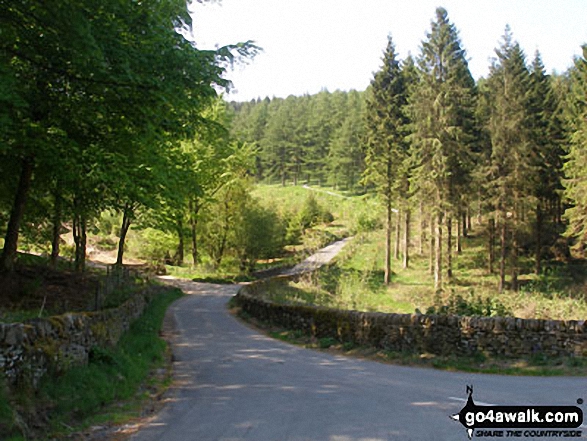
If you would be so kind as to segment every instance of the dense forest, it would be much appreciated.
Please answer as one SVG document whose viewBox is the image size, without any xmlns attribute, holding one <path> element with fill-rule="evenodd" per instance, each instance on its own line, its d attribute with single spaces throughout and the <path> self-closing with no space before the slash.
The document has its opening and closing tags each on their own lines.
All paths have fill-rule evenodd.
<svg viewBox="0 0 587 441">
<path fill-rule="evenodd" d="M 73 233 L 75 269 L 84 270 L 88 232 L 104 221 L 104 213 L 118 213 L 118 264 L 122 264 L 127 232 L 132 224 L 172 234 L 177 243 L 174 261 L 181 265 L 187 250 L 196 265 L 203 253 L 218 264 L 229 247 L 238 256 L 242 269 L 250 268 L 258 257 L 270 255 L 283 245 L 288 226 L 273 212 L 250 196 L 253 180 L 291 185 L 327 185 L 352 192 L 378 194 L 383 205 L 382 217 L 386 235 L 386 283 L 389 279 L 392 235 L 404 231 L 404 266 L 408 266 L 411 230 L 417 231 L 420 253 L 427 248 L 437 290 L 452 278 L 452 259 L 475 220 L 487 230 L 487 271 L 500 274 L 500 289 L 516 289 L 522 261 L 532 260 L 534 272 L 541 273 L 544 259 L 569 259 L 571 250 L 582 257 L 587 240 L 587 45 L 568 73 L 548 75 L 537 51 L 530 61 L 507 27 L 487 77 L 475 81 L 470 72 L 463 44 L 445 9 L 437 9 L 418 56 L 399 60 L 391 35 L 384 50 L 382 64 L 366 91 L 323 91 L 313 96 L 261 99 L 246 103 L 225 103 L 220 90 L 231 87 L 224 74 L 230 63 L 256 55 L 258 49 L 251 41 L 202 52 L 189 38 L 190 20 L 183 1 L 145 2 L 80 2 L 68 1 L 1 3 L 0 92 L 0 226 L 4 239 L 0 268 L 5 273 L 13 272 L 19 246 L 24 241 L 47 250 L 54 265 L 63 249 L 61 235 L 68 230 Z"/>
<path fill-rule="evenodd" d="M 439 8 L 417 58 L 399 59 L 391 36 L 385 49 L 380 70 L 376 72 L 366 92 L 323 92 L 312 96 L 277 98 L 230 104 L 234 114 L 231 129 L 235 137 L 255 144 L 259 151 L 254 172 L 259 179 L 287 183 L 326 184 L 356 192 L 375 192 L 384 203 L 387 235 L 386 282 L 389 278 L 392 235 L 398 237 L 402 226 L 407 238 L 414 218 L 418 223 L 420 251 L 424 240 L 429 244 L 431 270 L 434 274 L 436 289 L 442 289 L 444 278 L 452 278 L 452 254 L 461 252 L 461 237 L 466 237 L 473 219 L 484 222 L 487 233 L 487 270 L 500 274 L 500 291 L 506 288 L 506 274 L 510 276 L 510 287 L 516 291 L 521 260 L 532 259 L 536 274 L 541 272 L 543 259 L 569 259 L 570 247 L 580 256 L 587 240 L 585 186 L 587 175 L 585 158 L 587 47 L 583 48 L 584 54 L 566 74 L 548 75 L 538 52 L 529 61 L 508 26 L 497 47 L 488 77 L 475 81 L 468 68 L 466 54 L 456 26 L 450 22 L 446 10 Z M 406 250 L 403 264 L 408 265 L 409 254 Z M 392 213 L 400 211 L 393 226 Z"/>
</svg>

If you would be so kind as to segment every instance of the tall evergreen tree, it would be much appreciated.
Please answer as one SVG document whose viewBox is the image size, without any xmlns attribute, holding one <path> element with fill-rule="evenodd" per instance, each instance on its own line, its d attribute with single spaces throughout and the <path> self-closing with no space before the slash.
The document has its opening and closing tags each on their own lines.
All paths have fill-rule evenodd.
<svg viewBox="0 0 587 441">
<path fill-rule="evenodd" d="M 535 273 L 540 275 L 543 250 L 544 245 L 552 245 L 558 237 L 558 228 L 561 216 L 562 171 L 564 151 L 562 146 L 564 141 L 564 132 L 562 116 L 562 107 L 558 97 L 553 88 L 551 76 L 547 75 L 539 53 L 537 52 L 531 68 L 530 82 L 529 103 L 531 138 L 537 180 L 534 184 L 535 210 L 534 238 L 535 244 Z"/>
<path fill-rule="evenodd" d="M 531 123 L 529 109 L 530 75 L 526 66 L 524 54 L 518 43 L 514 42 L 508 26 L 501 46 L 496 50 L 497 60 L 492 67 L 489 82 L 491 101 L 491 113 L 489 123 L 492 147 L 490 180 L 488 182 L 497 212 L 497 221 L 500 234 L 500 275 L 499 290 L 504 291 L 507 261 L 509 256 L 511 268 L 511 288 L 517 290 L 519 272 L 518 261 L 521 227 L 530 203 L 533 190 L 532 184 L 536 178 L 530 127 Z"/>
<path fill-rule="evenodd" d="M 406 152 L 405 131 L 408 120 L 404 111 L 407 100 L 406 85 L 402 74 L 400 62 L 397 57 L 391 35 L 389 36 L 387 45 L 383 58 L 383 66 L 374 76 L 368 91 L 366 110 L 366 152 L 365 157 L 366 169 L 364 173 L 365 182 L 373 184 L 384 201 L 386 217 L 385 227 L 386 231 L 384 281 L 388 285 L 391 280 L 391 251 L 392 213 L 397 196 L 396 187 L 397 179 Z"/>
<path fill-rule="evenodd" d="M 472 140 L 474 124 L 474 84 L 456 27 L 449 21 L 447 11 L 439 7 L 426 39 L 422 44 L 422 50 L 419 60 L 421 79 L 419 86 L 410 96 L 410 112 L 413 134 L 411 138 L 418 163 L 414 178 L 420 197 L 431 201 L 436 224 L 436 229 L 434 269 L 435 289 L 442 290 L 443 255 L 443 228 L 446 223 L 448 231 L 447 264 L 449 279 L 452 274 L 451 262 L 452 244 L 451 226 L 463 189 L 469 178 L 471 161 L 470 146 Z"/>
<path fill-rule="evenodd" d="M 587 45 L 583 45 L 583 56 L 577 58 L 571 74 L 571 88 L 567 108 L 568 130 L 570 142 L 567 159 L 564 168 L 566 178 L 564 182 L 565 189 L 564 194 L 572 206 L 564 213 L 568 223 L 566 235 L 575 239 L 575 249 L 583 255 L 587 246 L 587 104 L 586 100 L 587 94 Z"/>
</svg>

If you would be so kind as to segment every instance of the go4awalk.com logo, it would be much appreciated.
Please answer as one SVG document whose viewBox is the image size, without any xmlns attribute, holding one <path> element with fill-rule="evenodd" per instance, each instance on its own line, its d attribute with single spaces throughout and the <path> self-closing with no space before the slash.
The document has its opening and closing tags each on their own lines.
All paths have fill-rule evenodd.
<svg viewBox="0 0 587 441">
<path fill-rule="evenodd" d="M 456 421 L 459 421 L 466 429 L 470 440 L 474 436 L 479 437 L 544 438 L 570 438 L 582 436 L 582 431 L 577 429 L 583 424 L 583 412 L 578 406 L 511 406 L 475 405 L 473 398 L 473 386 L 467 386 L 468 399 L 464 408 L 458 413 L 450 417 Z M 581 398 L 577 403 L 582 404 Z"/>
</svg>

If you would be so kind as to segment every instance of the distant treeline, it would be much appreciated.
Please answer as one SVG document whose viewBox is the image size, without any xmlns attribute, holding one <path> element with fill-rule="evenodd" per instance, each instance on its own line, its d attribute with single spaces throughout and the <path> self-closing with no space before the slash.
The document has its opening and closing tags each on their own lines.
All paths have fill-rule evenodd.
<svg viewBox="0 0 587 441">
<path fill-rule="evenodd" d="M 364 152 L 363 148 L 364 130 L 363 116 L 365 103 L 365 93 L 355 91 L 345 92 L 337 91 L 332 93 L 325 90 L 315 95 L 291 96 L 285 99 L 278 98 L 259 100 L 242 103 L 229 103 L 234 113 L 231 126 L 233 137 L 258 145 L 255 173 L 258 178 L 264 180 L 275 180 L 281 182 L 327 184 L 352 189 L 358 186 L 364 169 Z"/>
</svg>

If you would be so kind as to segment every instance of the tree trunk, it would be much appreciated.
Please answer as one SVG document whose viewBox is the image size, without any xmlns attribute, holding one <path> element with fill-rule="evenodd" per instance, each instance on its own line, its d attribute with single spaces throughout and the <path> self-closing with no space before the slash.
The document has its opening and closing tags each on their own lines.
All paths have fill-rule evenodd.
<svg viewBox="0 0 587 441">
<path fill-rule="evenodd" d="M 436 248 L 435 257 L 434 272 L 435 292 L 442 292 L 442 241 L 443 237 L 442 224 L 442 213 L 439 212 L 438 215 L 436 229 L 436 238 L 435 242 Z"/>
<path fill-rule="evenodd" d="M 495 218 L 491 217 L 488 224 L 488 268 L 489 274 L 494 274 L 495 250 Z"/>
<path fill-rule="evenodd" d="M 384 280 L 385 285 L 389 285 L 391 281 L 391 240 L 392 228 L 391 224 L 392 220 L 392 213 L 391 200 L 388 198 L 386 206 L 386 228 L 385 251 L 385 257 Z"/>
<path fill-rule="evenodd" d="M 462 254 L 462 238 L 466 232 L 466 221 L 461 224 L 461 220 L 460 216 L 457 216 L 457 231 L 456 250 L 458 255 Z M 462 230 L 463 234 L 461 236 L 461 232 Z"/>
<path fill-rule="evenodd" d="M 75 245 L 75 272 L 85 272 L 86 250 L 87 243 L 86 220 L 85 215 L 78 213 L 74 214 L 73 227 L 73 233 Z"/>
<path fill-rule="evenodd" d="M 22 161 L 20 177 L 7 228 L 3 251 L 0 257 L 0 272 L 12 272 L 17 255 L 18 240 L 19 232 L 33 175 L 34 163 L 33 158 L 27 158 Z"/>
<path fill-rule="evenodd" d="M 401 233 L 401 212 L 398 210 L 396 214 L 396 221 L 395 236 L 394 257 L 396 260 L 400 260 L 399 259 L 400 241 Z"/>
<path fill-rule="evenodd" d="M 446 220 L 447 228 L 447 252 L 446 250 L 447 256 L 447 280 L 449 283 L 452 282 L 453 273 L 452 270 L 452 257 L 453 249 L 452 251 L 453 246 L 452 241 L 452 217 L 449 213 Z"/>
<path fill-rule="evenodd" d="M 535 256 L 535 274 L 540 276 L 541 272 L 542 248 L 542 239 L 543 217 L 542 203 L 540 200 L 537 205 L 536 214 L 536 228 L 535 232 L 536 234 L 535 239 L 536 243 Z"/>
<path fill-rule="evenodd" d="M 178 246 L 176 252 L 175 261 L 174 263 L 178 266 L 183 265 L 184 261 L 184 242 L 185 244 L 184 235 L 184 228 L 183 221 L 180 217 L 177 222 Z"/>
<path fill-rule="evenodd" d="M 409 267 L 409 251 L 410 233 L 410 229 L 411 213 L 410 209 L 406 209 L 405 214 L 404 237 L 404 244 L 403 248 L 404 252 L 403 259 L 403 268 L 406 269 Z"/>
<path fill-rule="evenodd" d="M 511 282 L 511 289 L 516 292 L 518 291 L 518 271 L 519 273 L 518 264 L 519 241 L 518 234 L 518 215 L 516 207 L 513 213 L 512 243 L 511 254 L 511 269 L 512 273 Z"/>
<path fill-rule="evenodd" d="M 430 275 L 434 275 L 435 249 L 435 224 L 434 217 L 431 213 L 430 218 L 429 226 L 430 230 L 429 247 L 429 271 Z"/>
<path fill-rule="evenodd" d="M 506 246 L 507 236 L 507 228 L 506 223 L 505 214 L 506 213 L 502 212 L 500 222 L 501 220 L 500 230 L 501 228 L 500 237 L 500 255 L 501 253 L 500 262 L 499 283 L 498 290 L 501 294 L 505 289 L 506 260 L 507 254 Z"/>
<path fill-rule="evenodd" d="M 480 225 L 482 224 L 482 205 L 481 201 L 482 199 L 481 194 L 481 190 L 479 190 L 478 194 L 477 219 L 477 224 Z"/>
<path fill-rule="evenodd" d="M 50 260 L 50 266 L 56 269 L 59 255 L 60 251 L 61 213 L 62 200 L 59 189 L 56 189 L 54 195 L 54 207 L 52 231 L 52 242 Z"/>
<path fill-rule="evenodd" d="M 467 238 L 470 231 L 472 231 L 472 219 L 470 207 L 467 204 L 466 213 L 465 211 L 466 219 L 466 229 L 467 227 L 466 233 L 463 234 L 463 237 Z"/>
<path fill-rule="evenodd" d="M 123 259 L 125 243 L 126 237 L 130 227 L 132 220 L 132 211 L 131 207 L 127 204 L 123 211 L 123 216 L 118 247 L 117 259 L 115 265 L 118 266 L 123 266 Z"/>
<path fill-rule="evenodd" d="M 426 226 L 424 216 L 423 203 L 424 202 L 420 201 L 419 208 L 420 229 L 419 240 L 419 248 L 418 252 L 421 257 L 424 253 L 424 243 L 426 240 L 426 230 L 425 232 Z"/>
<path fill-rule="evenodd" d="M 192 253 L 193 263 L 195 267 L 199 262 L 199 257 L 197 237 L 198 213 L 200 208 L 196 197 L 192 202 L 191 198 L 189 202 L 190 218 L 191 239 L 192 245 Z"/>
</svg>

